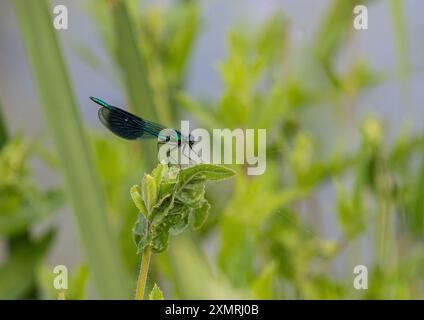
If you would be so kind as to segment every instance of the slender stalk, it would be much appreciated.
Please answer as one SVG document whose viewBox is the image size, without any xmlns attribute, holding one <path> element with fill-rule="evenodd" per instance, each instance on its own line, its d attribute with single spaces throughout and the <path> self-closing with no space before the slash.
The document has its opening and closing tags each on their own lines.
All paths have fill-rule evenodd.
<svg viewBox="0 0 424 320">
<path fill-rule="evenodd" d="M 379 196 L 378 203 L 379 201 L 378 226 L 378 261 L 381 267 L 383 267 L 387 261 L 387 256 L 386 254 L 388 245 L 389 245 L 388 241 L 389 233 L 389 212 L 387 202 L 384 196 Z"/>
<path fill-rule="evenodd" d="M 8 132 L 7 130 L 5 118 L 4 118 L 2 109 L 0 104 L 0 148 L 2 148 L 6 143 L 8 139 Z"/>
<path fill-rule="evenodd" d="M 52 23 L 50 1 L 44 0 L 35 1 L 17 0 L 14 2 L 23 40 L 34 77 L 34 83 L 38 90 L 52 139 L 55 144 L 63 178 L 64 188 L 76 219 L 82 244 L 95 288 L 99 298 L 104 299 L 120 299 L 129 297 L 130 283 L 121 252 L 115 239 L 116 235 L 106 216 L 106 201 L 97 171 L 94 165 L 93 156 L 75 98 L 58 38 Z"/>
<path fill-rule="evenodd" d="M 144 250 L 142 258 L 140 270 L 138 279 L 137 284 L 136 295 L 135 300 L 143 300 L 144 293 L 145 289 L 147 276 L 149 268 L 149 266 L 151 255 L 151 251 L 150 246 L 147 246 Z"/>
</svg>

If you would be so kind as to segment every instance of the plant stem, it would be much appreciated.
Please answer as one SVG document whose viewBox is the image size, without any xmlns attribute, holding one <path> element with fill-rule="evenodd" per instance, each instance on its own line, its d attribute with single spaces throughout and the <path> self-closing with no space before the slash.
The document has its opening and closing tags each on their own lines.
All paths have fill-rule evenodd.
<svg viewBox="0 0 424 320">
<path fill-rule="evenodd" d="M 2 148 L 6 143 L 8 139 L 8 135 L 5 118 L 3 115 L 3 112 L 0 104 L 0 148 Z"/>
<path fill-rule="evenodd" d="M 144 293 L 145 289 L 147 276 L 150 262 L 151 252 L 150 246 L 147 246 L 144 250 L 142 258 L 140 270 L 138 279 L 137 284 L 136 295 L 135 299 L 138 300 L 143 300 Z"/>
</svg>

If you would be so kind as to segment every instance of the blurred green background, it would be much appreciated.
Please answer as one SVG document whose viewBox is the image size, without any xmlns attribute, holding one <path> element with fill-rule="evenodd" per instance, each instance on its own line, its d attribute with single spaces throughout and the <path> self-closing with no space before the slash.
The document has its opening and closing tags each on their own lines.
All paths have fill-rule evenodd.
<svg viewBox="0 0 424 320">
<path fill-rule="evenodd" d="M 156 165 L 155 142 L 128 142 L 115 137 L 98 123 L 97 109 L 87 97 L 97 96 L 151 120 L 178 128 L 180 120 L 191 119 L 194 128 L 267 128 L 267 171 L 261 176 L 247 176 L 245 168 L 233 165 L 237 177 L 221 185 L 208 185 L 207 196 L 212 208 L 207 224 L 198 232 L 187 232 L 171 239 L 169 251 L 153 256 L 148 286 L 158 283 L 167 299 L 422 299 L 424 295 L 424 200 L 423 69 L 423 2 L 416 0 L 360 1 L 328 0 L 312 1 L 182 1 L 91 0 L 85 1 L 5 0 L 0 5 L 0 299 L 56 299 L 59 293 L 52 287 L 55 265 L 67 265 L 70 274 L 66 299 L 107 298 L 133 298 L 139 263 L 131 233 L 137 214 L 128 189 Z M 353 30 L 353 7 L 359 3 L 368 5 L 369 30 Z M 59 3 L 68 7 L 69 30 L 54 30 L 52 23 L 53 7 Z M 368 290 L 355 290 L 353 284 L 355 265 L 368 266 Z"/>
</svg>

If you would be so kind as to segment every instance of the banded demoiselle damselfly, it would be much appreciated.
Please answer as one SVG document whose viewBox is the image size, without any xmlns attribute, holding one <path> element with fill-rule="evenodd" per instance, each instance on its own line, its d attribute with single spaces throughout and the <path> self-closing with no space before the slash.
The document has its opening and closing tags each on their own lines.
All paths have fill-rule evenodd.
<svg viewBox="0 0 424 320">
<path fill-rule="evenodd" d="M 193 138 L 182 135 L 180 131 L 174 129 L 170 129 L 154 122 L 143 119 L 131 113 L 117 107 L 111 105 L 96 97 L 89 97 L 92 101 L 100 105 L 101 107 L 98 111 L 98 116 L 103 125 L 106 127 L 116 135 L 127 140 L 146 139 L 158 139 L 158 143 L 174 143 L 180 146 L 183 144 L 188 144 L 190 149 L 195 142 Z"/>
</svg>

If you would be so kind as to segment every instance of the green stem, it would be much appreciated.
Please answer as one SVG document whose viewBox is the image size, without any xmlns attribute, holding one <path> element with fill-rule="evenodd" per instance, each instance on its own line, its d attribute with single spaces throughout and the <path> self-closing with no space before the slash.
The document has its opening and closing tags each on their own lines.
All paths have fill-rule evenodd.
<svg viewBox="0 0 424 320">
<path fill-rule="evenodd" d="M 0 148 L 2 148 L 6 143 L 8 139 L 8 135 L 5 118 L 4 118 L 2 109 L 0 104 Z"/>
<path fill-rule="evenodd" d="M 147 246 L 144 250 L 142 258 L 140 270 L 138 279 L 137 284 L 136 296 L 135 299 L 138 300 L 143 300 L 144 293 L 146 284 L 147 275 L 148 273 L 151 254 L 151 250 L 150 246 Z"/>
<path fill-rule="evenodd" d="M 388 234 L 389 224 L 389 214 L 386 201 L 384 197 L 380 197 L 379 202 L 379 220 L 378 227 L 379 225 L 378 238 L 378 250 L 379 252 L 378 257 L 380 266 L 383 267 L 387 261 L 386 253 L 388 244 L 388 240 L 389 232 Z"/>
</svg>

